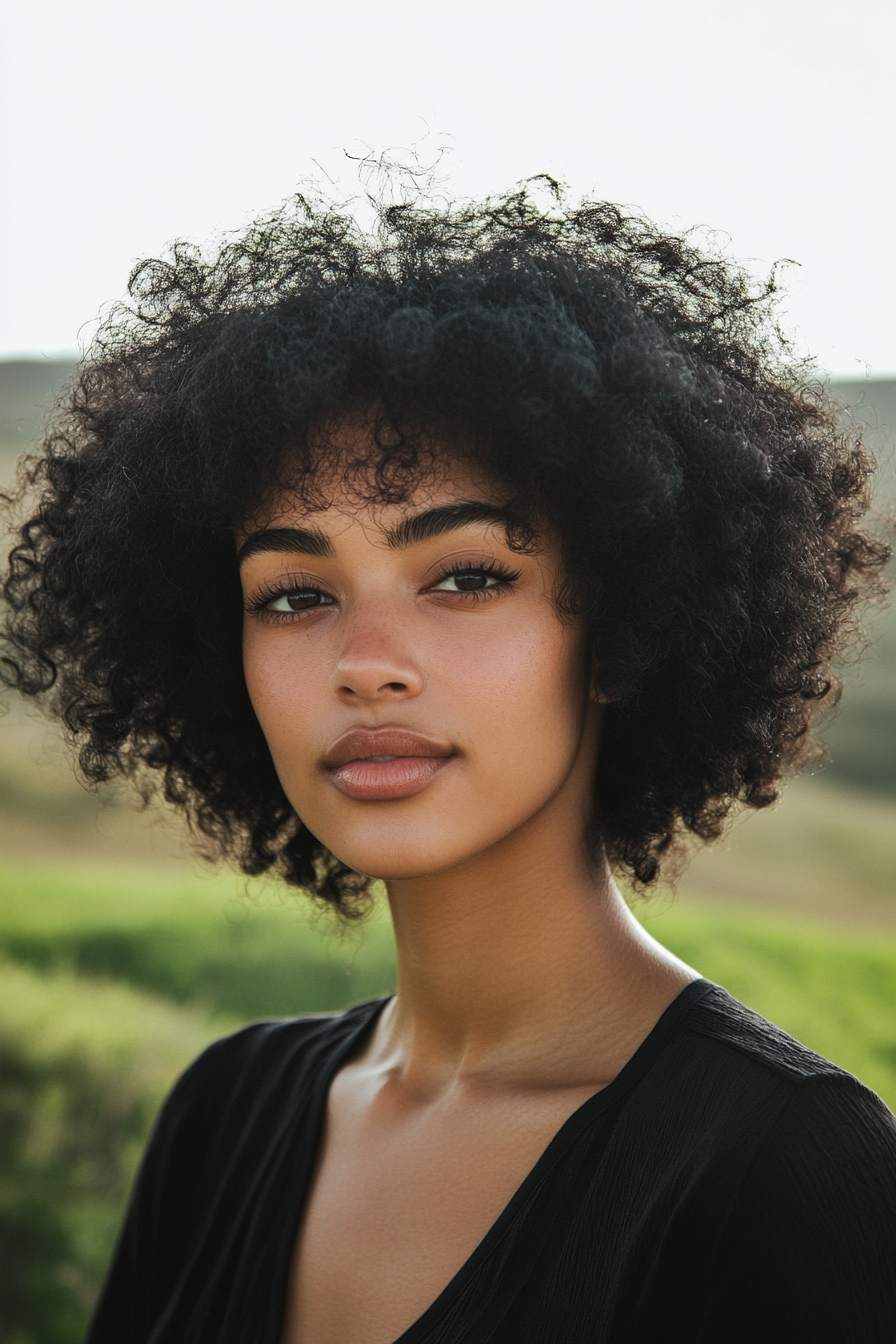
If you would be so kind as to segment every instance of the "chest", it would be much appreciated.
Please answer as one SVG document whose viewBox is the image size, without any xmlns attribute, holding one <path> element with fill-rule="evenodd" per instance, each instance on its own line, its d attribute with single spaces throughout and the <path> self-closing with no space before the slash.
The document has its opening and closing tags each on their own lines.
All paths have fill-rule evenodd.
<svg viewBox="0 0 896 1344">
<path fill-rule="evenodd" d="M 495 1223 L 563 1123 L 588 1095 L 580 1089 L 524 1098 L 452 1099 L 414 1115 L 396 1115 L 356 1106 L 336 1089 L 331 1100 L 321 1157 L 294 1252 L 282 1344 L 392 1344 L 439 1297 Z"/>
</svg>

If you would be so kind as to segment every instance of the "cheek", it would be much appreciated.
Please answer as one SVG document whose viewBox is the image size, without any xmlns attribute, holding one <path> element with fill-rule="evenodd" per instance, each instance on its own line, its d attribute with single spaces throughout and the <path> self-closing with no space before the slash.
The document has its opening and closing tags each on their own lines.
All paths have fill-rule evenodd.
<svg viewBox="0 0 896 1344">
<path fill-rule="evenodd" d="M 269 638 L 269 633 L 250 630 L 243 635 L 243 670 L 250 700 L 275 761 L 284 751 L 300 753 L 306 738 L 309 751 L 315 723 L 320 724 L 330 673 L 329 663 L 306 637 L 290 632 L 290 638 Z"/>
<path fill-rule="evenodd" d="M 579 632 L 552 619 L 540 627 L 533 627 L 523 639 L 518 636 L 484 649 L 482 658 L 467 657 L 458 673 L 472 714 L 479 722 L 478 740 L 490 746 L 491 765 L 505 772 L 520 769 L 537 785 L 538 776 L 564 769 L 580 738 L 587 702 L 587 678 L 584 668 L 584 642 Z"/>
</svg>

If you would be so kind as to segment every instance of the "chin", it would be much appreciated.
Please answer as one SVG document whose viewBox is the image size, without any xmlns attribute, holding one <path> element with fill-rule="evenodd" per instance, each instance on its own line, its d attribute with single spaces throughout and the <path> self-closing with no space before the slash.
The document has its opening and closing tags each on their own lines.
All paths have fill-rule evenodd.
<svg viewBox="0 0 896 1344">
<path fill-rule="evenodd" d="M 347 835 L 343 833 L 330 837 L 315 830 L 317 836 L 335 856 L 352 869 L 372 879 L 386 882 L 426 878 L 446 871 L 464 863 L 499 839 L 499 835 L 482 835 L 471 838 L 470 833 L 446 834 L 445 826 L 424 827 L 416 834 L 409 834 L 411 828 L 406 825 L 402 827 L 378 827 L 373 835 Z"/>
<path fill-rule="evenodd" d="M 545 798 L 524 798 L 524 807 L 496 809 L 493 798 L 490 804 L 430 808 L 424 809 L 418 803 L 414 810 L 379 804 L 376 813 L 363 816 L 320 816 L 316 826 L 314 815 L 305 822 L 321 843 L 342 862 L 355 871 L 377 881 L 407 881 L 432 877 L 462 866 L 505 841 L 527 823 L 539 810 Z"/>
<path fill-rule="evenodd" d="M 463 862 L 467 854 L 434 853 L 430 847 L 426 853 L 421 853 L 414 847 L 405 852 L 401 852 L 401 847 L 390 847 L 388 852 L 378 850 L 373 852 L 367 847 L 344 847 L 331 851 L 344 863 L 355 871 L 374 880 L 385 882 L 426 878 L 448 870 Z"/>
</svg>

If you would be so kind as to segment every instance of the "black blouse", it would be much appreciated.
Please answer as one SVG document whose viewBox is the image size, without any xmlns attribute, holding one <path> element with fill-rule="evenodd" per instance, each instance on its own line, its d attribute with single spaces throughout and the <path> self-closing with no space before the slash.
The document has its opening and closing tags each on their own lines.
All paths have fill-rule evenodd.
<svg viewBox="0 0 896 1344">
<path fill-rule="evenodd" d="M 400 1338 L 400 1344 L 764 1344 L 893 1344 L 896 1339 L 896 1119 L 874 1093 L 702 979 L 685 988 L 613 1083 L 587 1100 L 564 1124 L 476 1250 L 434 1302 Z M 87 1344 L 279 1344 L 293 1248 L 319 1145 L 330 1081 L 370 1029 L 384 1001 L 361 1004 L 340 1015 L 254 1024 L 214 1044 L 183 1074 L 157 1120 Z"/>
</svg>

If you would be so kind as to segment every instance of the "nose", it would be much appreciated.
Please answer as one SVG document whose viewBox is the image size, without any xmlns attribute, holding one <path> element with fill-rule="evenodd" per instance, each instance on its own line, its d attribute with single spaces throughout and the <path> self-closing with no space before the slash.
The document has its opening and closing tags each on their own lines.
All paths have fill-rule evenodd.
<svg viewBox="0 0 896 1344">
<path fill-rule="evenodd" d="M 375 702 L 381 700 L 401 700 L 415 697 L 423 690 L 423 676 L 393 611 L 358 613 L 352 621 L 333 672 L 331 684 L 337 697 L 345 703 Z"/>
</svg>

